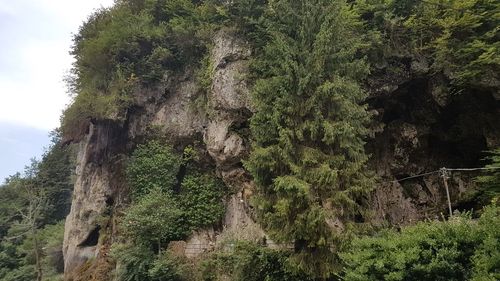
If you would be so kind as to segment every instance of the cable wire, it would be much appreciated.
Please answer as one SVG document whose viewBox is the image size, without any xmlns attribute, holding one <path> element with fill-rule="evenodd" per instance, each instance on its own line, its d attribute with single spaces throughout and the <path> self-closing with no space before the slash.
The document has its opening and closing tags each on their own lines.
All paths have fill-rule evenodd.
<svg viewBox="0 0 500 281">
<path fill-rule="evenodd" d="M 500 169 L 500 167 L 483 167 L 479 168 L 442 168 L 438 170 L 433 171 L 407 177 L 384 182 L 385 183 L 401 182 L 407 180 L 411 179 L 418 178 L 438 173 L 441 171 L 470 171 L 489 170 L 496 170 Z"/>
<path fill-rule="evenodd" d="M 451 171 L 468 171 L 485 170 L 493 170 L 500 169 L 500 167 L 483 167 L 481 168 L 445 168 L 446 170 Z"/>
</svg>

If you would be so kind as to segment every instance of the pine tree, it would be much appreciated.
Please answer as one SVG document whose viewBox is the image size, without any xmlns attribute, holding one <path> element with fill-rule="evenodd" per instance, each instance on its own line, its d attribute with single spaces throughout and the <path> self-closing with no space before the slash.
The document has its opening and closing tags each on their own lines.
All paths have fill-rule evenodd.
<svg viewBox="0 0 500 281">
<path fill-rule="evenodd" d="M 272 239 L 282 243 L 294 243 L 296 252 L 294 259 L 299 267 L 321 277 L 329 277 L 335 270 L 336 259 L 331 250 L 339 246 L 348 223 L 362 214 L 360 203 L 372 186 L 365 168 L 367 157 L 364 150 L 364 139 L 368 133 L 367 126 L 370 116 L 363 102 L 367 96 L 358 83 L 369 72 L 366 62 L 356 54 L 363 47 L 362 37 L 356 32 L 361 29 L 356 16 L 343 0 L 277 0 L 269 3 L 265 18 L 268 42 L 260 51 L 253 67 L 256 80 L 253 91 L 253 98 L 257 111 L 251 123 L 254 140 L 252 152 L 246 166 L 254 177 L 259 193 L 257 201 L 259 217 Z"/>
</svg>

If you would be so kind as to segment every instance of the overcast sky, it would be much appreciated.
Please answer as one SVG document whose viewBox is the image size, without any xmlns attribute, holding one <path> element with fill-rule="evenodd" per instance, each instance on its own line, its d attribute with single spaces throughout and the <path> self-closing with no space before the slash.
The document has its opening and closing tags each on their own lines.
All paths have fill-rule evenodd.
<svg viewBox="0 0 500 281">
<path fill-rule="evenodd" d="M 22 169 L 24 165 L 29 164 L 29 158 L 34 156 L 38 157 L 48 143 L 47 135 L 50 130 L 58 127 L 60 114 L 69 101 L 63 81 L 63 77 L 71 67 L 72 59 L 69 53 L 73 33 L 77 32 L 78 28 L 93 10 L 102 6 L 106 7 L 112 4 L 114 0 L 0 0 L 0 36 L 1 40 L 0 49 L 0 182 L 4 177 Z"/>
</svg>

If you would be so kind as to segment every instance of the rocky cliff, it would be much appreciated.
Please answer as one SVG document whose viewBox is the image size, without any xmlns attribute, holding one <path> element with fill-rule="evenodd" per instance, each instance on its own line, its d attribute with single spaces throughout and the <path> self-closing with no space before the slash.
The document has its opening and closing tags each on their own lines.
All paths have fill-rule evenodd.
<svg viewBox="0 0 500 281">
<path fill-rule="evenodd" d="M 151 126 L 157 128 L 177 146 L 195 143 L 206 152 L 207 159 L 215 165 L 217 174 L 233 192 L 226 198 L 226 213 L 220 229 L 201 230 L 186 241 L 171 243 L 174 249 L 191 258 L 216 246 L 219 239 L 232 235 L 242 239 L 256 240 L 266 235 L 252 217 L 251 197 L 253 190 L 252 180 L 241 164 L 250 150 L 248 120 L 252 114 L 249 90 L 245 77 L 251 53 L 249 45 L 229 31 L 222 30 L 213 38 L 213 47 L 210 54 L 212 83 L 208 91 L 203 91 L 196 82 L 191 68 L 183 73 L 164 78 L 162 83 L 153 89 L 139 89 L 124 119 L 92 121 L 84 138 L 80 141 L 74 193 L 71 211 L 66 220 L 64 247 L 65 270 L 67 279 L 78 279 L 77 273 L 83 267 L 95 267 L 94 274 L 98 274 L 100 265 L 89 261 L 105 261 L 116 228 L 113 219 L 114 213 L 127 199 L 127 188 L 123 173 L 125 157 Z M 437 173 L 399 182 L 394 180 L 437 170 L 441 167 L 475 167 L 480 166 L 484 151 L 500 144 L 499 101 L 494 92 L 484 89 L 474 89 L 449 97 L 440 96 L 439 88 L 444 82 L 421 69 L 416 69 L 409 60 L 401 65 L 405 71 L 396 79 L 381 67 L 366 85 L 371 94 L 368 103 L 375 115 L 373 138 L 367 139 L 367 148 L 371 155 L 370 166 L 380 178 L 371 200 L 374 222 L 387 221 L 395 225 L 402 225 L 426 218 L 433 218 L 446 211 L 446 198 L 441 179 Z M 455 209 L 464 206 L 463 195 L 475 188 L 471 173 L 453 173 L 449 182 L 452 201 Z M 103 231 L 102 220 L 106 221 L 107 229 Z M 197 106 L 197 100 L 203 100 L 203 106 Z"/>
</svg>

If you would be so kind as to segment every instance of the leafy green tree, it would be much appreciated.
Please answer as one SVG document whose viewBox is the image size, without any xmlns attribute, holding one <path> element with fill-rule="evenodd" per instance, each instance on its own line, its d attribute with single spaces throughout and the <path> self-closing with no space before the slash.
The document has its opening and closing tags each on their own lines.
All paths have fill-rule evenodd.
<svg viewBox="0 0 500 281">
<path fill-rule="evenodd" d="M 127 234 L 131 238 L 149 242 L 156 241 L 161 249 L 161 243 L 182 239 L 193 230 L 211 225 L 220 220 L 224 212 L 222 198 L 224 190 L 222 183 L 211 174 L 198 172 L 196 168 L 196 157 L 194 150 L 186 149 L 183 156 L 175 152 L 172 147 L 156 140 L 152 140 L 143 145 L 139 145 L 133 153 L 127 169 L 128 178 L 130 185 L 133 202 L 127 210 L 124 219 L 124 227 Z"/>
<path fill-rule="evenodd" d="M 426 71 L 431 75 L 438 74 L 443 74 L 448 77 L 453 87 L 457 89 L 472 88 L 483 88 L 497 89 L 500 78 L 498 74 L 500 63 L 499 58 L 500 46 L 498 40 L 498 14 L 500 6 L 496 0 L 433 0 L 425 1 L 403 0 L 358 0 L 353 3 L 364 19 L 365 30 L 372 43 L 367 52 L 370 62 L 376 66 L 388 66 L 384 69 L 391 74 L 397 75 L 399 71 L 405 70 L 390 64 L 396 58 L 406 57 L 416 61 L 424 62 Z"/>
<path fill-rule="evenodd" d="M 13 223 L 21 218 L 18 210 L 24 207 L 27 203 L 26 198 L 21 195 L 21 190 L 19 187 L 22 181 L 21 175 L 19 173 L 6 179 L 6 184 L 0 187 L 0 239 L 4 238 Z"/>
<path fill-rule="evenodd" d="M 24 262 L 24 256 L 17 249 L 21 239 L 9 239 L 3 238 L 0 244 L 0 280 L 24 280 L 28 281 L 36 280 L 36 272 L 35 267 L 32 263 L 27 265 Z"/>
<path fill-rule="evenodd" d="M 364 151 L 364 139 L 368 133 L 367 127 L 370 117 L 363 102 L 367 95 L 358 84 L 368 72 L 368 65 L 356 55 L 363 46 L 362 36 L 357 33 L 360 27 L 357 16 L 343 0 L 287 1 L 271 1 L 265 15 L 269 40 L 258 55 L 252 68 L 257 79 L 253 89 L 253 98 L 257 111 L 250 122 L 255 145 L 245 166 L 252 174 L 259 190 L 258 209 L 260 220 L 274 241 L 288 243 L 294 241 L 297 253 L 294 257 L 299 267 L 318 277 L 329 277 L 335 270 L 335 256 L 331 251 L 342 239 L 342 228 L 364 213 L 360 204 L 371 188 L 371 182 L 365 168 L 367 157 Z"/>
<path fill-rule="evenodd" d="M 26 167 L 23 174 L 19 173 L 7 179 L 5 186 L 0 187 L 0 255 L 0 280 L 53 280 L 49 278 L 57 278 L 62 271 L 62 242 L 64 230 L 63 222 L 52 226 L 50 223 L 56 223 L 66 216 L 69 211 L 70 198 L 72 187 L 71 175 L 73 166 L 71 156 L 71 148 L 60 146 L 60 138 L 57 132 L 52 134 L 53 142 L 40 161 L 33 160 L 30 166 Z"/>
<path fill-rule="evenodd" d="M 139 145 L 133 154 L 127 169 L 128 181 L 131 186 L 131 193 L 133 198 L 138 198 L 146 194 L 152 190 L 160 190 L 166 193 L 173 193 L 173 188 L 177 183 L 177 177 L 181 164 L 181 157 L 173 151 L 172 147 L 157 141 L 152 141 L 145 144 Z"/>
<path fill-rule="evenodd" d="M 198 158 L 195 150 L 191 147 L 187 147 L 182 156 L 171 147 L 157 140 L 151 140 L 146 143 L 138 146 L 134 152 L 127 168 L 127 173 L 130 185 L 132 197 L 132 202 L 124 211 L 124 215 L 121 220 L 121 227 L 125 242 L 115 245 L 114 255 L 119 264 L 121 280 L 185 280 L 191 274 L 185 268 L 184 263 L 163 250 L 169 242 L 184 239 L 194 230 L 212 225 L 220 220 L 224 212 L 224 206 L 222 200 L 224 190 L 222 182 L 209 173 L 202 173 L 197 167 Z M 142 252 L 145 248 L 148 254 L 153 251 L 158 254 L 144 260 Z"/>
<path fill-rule="evenodd" d="M 73 173 L 75 165 L 74 155 L 75 155 L 74 147 L 70 145 L 62 145 L 61 134 L 59 130 L 51 132 L 51 145 L 44 154 L 38 164 L 36 178 L 36 184 L 45 192 L 48 202 L 47 208 L 44 212 L 44 219 L 43 224 L 55 224 L 65 219 L 70 210 L 71 204 L 71 196 L 73 189 Z"/>
<path fill-rule="evenodd" d="M 171 194 L 158 190 L 153 190 L 141 197 L 137 202 L 133 204 L 127 209 L 122 223 L 125 234 L 133 239 L 138 243 L 146 243 L 146 245 L 156 245 L 159 252 L 165 242 L 183 239 L 189 233 L 190 229 L 188 221 L 186 221 L 179 203 L 175 200 Z"/>
<path fill-rule="evenodd" d="M 220 180 L 210 175 L 196 172 L 191 172 L 190 174 L 186 175 L 182 181 L 180 194 L 178 195 L 178 199 L 185 218 L 187 223 L 194 229 L 200 228 L 212 225 L 220 220 L 224 213 L 224 206 L 222 201 L 222 197 L 224 192 L 223 185 Z"/>
<path fill-rule="evenodd" d="M 251 42 L 254 47 L 261 47 L 266 43 L 268 38 L 265 36 L 265 26 L 263 23 L 264 19 L 263 16 L 267 8 L 268 0 L 240 0 L 238 1 L 232 1 L 227 3 L 228 14 L 229 14 L 231 24 L 235 25 L 243 37 L 247 38 Z"/>
<path fill-rule="evenodd" d="M 32 237 L 33 241 L 31 250 L 33 250 L 36 275 L 36 280 L 41 281 L 42 279 L 43 273 L 41 261 L 41 246 L 39 242 L 38 230 L 44 217 L 44 212 L 47 208 L 48 204 L 48 200 L 45 191 L 37 185 L 36 177 L 38 172 L 38 162 L 33 160 L 31 166 L 26 167 L 24 177 L 16 182 L 17 183 L 18 195 L 24 199 L 25 205 L 23 206 L 18 206 L 17 210 L 18 220 L 13 222 L 10 227 L 7 239 L 12 240 L 16 239 L 21 240 L 27 237 Z"/>
<path fill-rule="evenodd" d="M 498 72 L 500 65 L 500 47 L 498 25 L 500 21 L 498 15 L 500 8 L 498 1 L 490 0 L 449 0 L 445 1 L 431 0 L 422 2 L 414 8 L 411 16 L 405 21 L 405 25 L 411 33 L 411 38 L 415 48 L 433 60 L 432 67 L 436 70 L 448 73 L 453 83 L 460 85 L 493 85 L 500 80 Z"/>
</svg>

